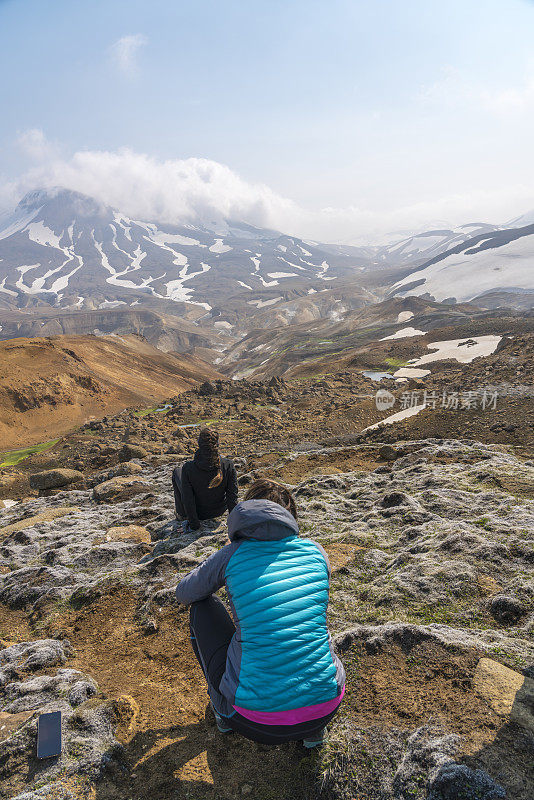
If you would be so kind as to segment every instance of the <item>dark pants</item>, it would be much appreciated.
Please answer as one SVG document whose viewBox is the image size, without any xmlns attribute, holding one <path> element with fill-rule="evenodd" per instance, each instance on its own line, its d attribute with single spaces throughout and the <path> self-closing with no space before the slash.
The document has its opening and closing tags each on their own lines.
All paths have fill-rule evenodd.
<svg viewBox="0 0 534 800">
<path fill-rule="evenodd" d="M 176 514 L 176 518 L 180 520 L 185 520 L 187 516 L 182 498 L 182 467 L 178 466 L 173 470 L 172 477 L 172 484 L 174 495 Z"/>
<path fill-rule="evenodd" d="M 226 669 L 226 659 L 228 647 L 235 632 L 234 623 L 220 600 L 216 597 L 211 596 L 206 599 L 192 604 L 190 610 L 190 624 L 192 645 L 209 687 L 218 690 L 222 678 Z M 335 714 L 337 709 L 325 717 L 294 725 L 262 725 L 247 719 L 237 712 L 229 717 L 224 716 L 224 723 L 247 738 L 259 743 L 275 745 L 284 742 L 311 739 L 318 735 Z"/>
</svg>

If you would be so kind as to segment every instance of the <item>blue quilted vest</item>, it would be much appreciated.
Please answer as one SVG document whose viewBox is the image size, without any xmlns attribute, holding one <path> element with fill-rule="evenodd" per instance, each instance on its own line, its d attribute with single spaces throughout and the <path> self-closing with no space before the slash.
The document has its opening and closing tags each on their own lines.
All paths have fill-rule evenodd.
<svg viewBox="0 0 534 800">
<path fill-rule="evenodd" d="M 323 550 L 311 540 L 299 538 L 296 521 L 284 508 L 269 501 L 245 501 L 237 506 L 229 517 L 230 538 L 240 544 L 226 565 L 225 580 L 237 627 L 236 642 L 240 651 L 240 664 L 236 665 L 237 681 L 234 705 L 256 711 L 281 711 L 324 703 L 338 696 L 340 689 L 339 663 L 332 651 L 326 621 L 329 581 L 329 571 Z"/>
</svg>

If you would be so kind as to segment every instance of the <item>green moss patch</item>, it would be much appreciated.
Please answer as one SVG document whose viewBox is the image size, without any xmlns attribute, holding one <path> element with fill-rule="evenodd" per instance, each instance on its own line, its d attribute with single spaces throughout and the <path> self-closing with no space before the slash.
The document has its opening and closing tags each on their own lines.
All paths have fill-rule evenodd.
<svg viewBox="0 0 534 800">
<path fill-rule="evenodd" d="M 32 455 L 43 452 L 50 449 L 58 443 L 60 439 L 50 441 L 38 444 L 28 448 L 0 453 L 0 467 L 10 467 L 15 466 L 23 460 Z"/>
</svg>

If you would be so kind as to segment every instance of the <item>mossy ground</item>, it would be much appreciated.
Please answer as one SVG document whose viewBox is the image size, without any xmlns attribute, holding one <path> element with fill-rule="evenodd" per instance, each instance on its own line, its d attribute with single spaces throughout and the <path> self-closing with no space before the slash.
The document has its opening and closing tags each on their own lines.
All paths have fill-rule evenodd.
<svg viewBox="0 0 534 800">
<path fill-rule="evenodd" d="M 32 455 L 38 454 L 46 451 L 54 447 L 61 439 L 56 439 L 51 441 L 45 442 L 22 449 L 0 453 L 0 468 L 15 466 L 25 459 Z"/>
</svg>

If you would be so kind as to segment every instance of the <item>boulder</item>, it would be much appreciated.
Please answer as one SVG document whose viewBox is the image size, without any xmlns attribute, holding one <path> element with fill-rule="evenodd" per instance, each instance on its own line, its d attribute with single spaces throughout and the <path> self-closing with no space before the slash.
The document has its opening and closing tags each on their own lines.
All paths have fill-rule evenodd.
<svg viewBox="0 0 534 800">
<path fill-rule="evenodd" d="M 117 502 L 128 499 L 136 494 L 149 491 L 149 484 L 134 477 L 128 476 L 119 476 L 98 485 L 93 489 L 93 499 L 99 502 Z"/>
<path fill-rule="evenodd" d="M 143 467 L 139 464 L 134 461 L 124 461 L 113 470 L 113 475 L 109 476 L 111 477 L 122 476 L 139 474 L 143 471 Z"/>
<path fill-rule="evenodd" d="M 118 457 L 120 462 L 126 462 L 130 461 L 135 458 L 139 459 L 143 459 L 148 458 L 149 454 L 147 450 L 139 445 L 129 444 L 124 444 L 118 453 Z"/>
<path fill-rule="evenodd" d="M 390 445 L 387 444 L 380 447 L 378 453 L 380 458 L 387 461 L 394 461 L 401 456 L 399 451 Z"/>
<path fill-rule="evenodd" d="M 516 623 L 525 612 L 523 605 L 517 598 L 501 594 L 493 597 L 489 604 L 489 610 L 493 617 L 499 622 L 503 624 Z"/>
<path fill-rule="evenodd" d="M 475 692 L 487 702 L 496 713 L 518 724 L 534 734 L 534 679 L 525 676 L 489 658 L 480 658 L 473 679 L 473 687 Z"/>
<path fill-rule="evenodd" d="M 78 481 L 83 480 L 84 476 L 80 471 L 72 469 L 57 468 L 35 473 L 30 475 L 29 480 L 31 488 L 43 491 L 62 487 Z"/>
<path fill-rule="evenodd" d="M 461 798 L 472 798 L 472 800 L 505 800 L 506 794 L 504 788 L 495 782 L 484 770 L 479 769 L 473 770 L 465 765 L 452 762 L 444 765 L 430 781 L 428 800 L 461 800 Z"/>
<path fill-rule="evenodd" d="M 151 543 L 151 539 L 150 534 L 146 528 L 131 524 L 133 525 L 111 527 L 106 534 L 106 541 L 131 541 L 139 543 Z"/>
</svg>

